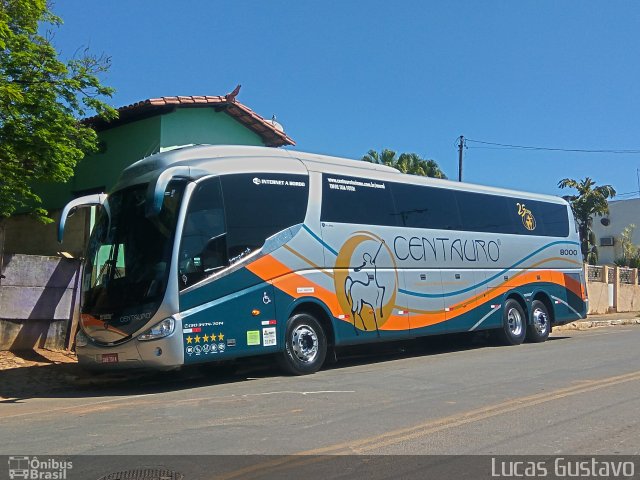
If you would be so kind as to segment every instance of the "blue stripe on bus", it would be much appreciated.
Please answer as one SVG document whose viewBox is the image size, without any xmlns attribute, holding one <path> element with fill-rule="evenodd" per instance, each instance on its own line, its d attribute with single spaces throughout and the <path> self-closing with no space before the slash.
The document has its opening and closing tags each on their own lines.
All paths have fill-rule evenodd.
<svg viewBox="0 0 640 480">
<path fill-rule="evenodd" d="M 411 291 L 399 288 L 397 292 L 412 296 L 427 298 L 439 298 L 452 296 L 468 292 L 476 288 L 486 284 L 502 275 L 506 272 L 516 267 L 533 256 L 550 247 L 557 245 L 574 245 L 579 246 L 579 242 L 569 241 L 554 241 L 542 247 L 518 261 L 511 266 L 505 269 L 491 277 L 475 285 L 453 292 L 438 294 L 429 294 Z M 303 224 L 303 228 L 315 239 L 333 254 L 337 256 L 338 252 L 328 245 L 305 224 Z"/>
<path fill-rule="evenodd" d="M 507 268 L 487 279 L 475 285 L 459 290 L 451 292 L 439 294 L 429 294 L 400 289 L 398 290 L 399 292 L 407 295 L 428 298 L 439 298 L 452 296 L 468 292 L 476 288 L 486 284 L 495 279 L 529 259 L 547 248 L 557 245 L 579 245 L 579 242 L 567 241 L 555 241 L 557 242 L 552 242 L 542 247 L 518 261 L 511 266 Z"/>
<path fill-rule="evenodd" d="M 320 243 L 327 249 L 336 256 L 338 255 L 338 252 L 333 249 L 318 236 L 305 224 L 302 224 L 303 228 L 315 239 Z"/>
</svg>

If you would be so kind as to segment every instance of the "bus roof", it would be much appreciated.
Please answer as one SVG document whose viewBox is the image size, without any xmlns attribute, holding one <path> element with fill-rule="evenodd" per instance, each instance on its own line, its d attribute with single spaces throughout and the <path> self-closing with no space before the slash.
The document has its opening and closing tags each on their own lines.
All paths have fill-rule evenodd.
<svg viewBox="0 0 640 480">
<path fill-rule="evenodd" d="M 373 179 L 432 186 L 442 188 L 470 191 L 492 194 L 517 196 L 556 203 L 567 203 L 561 197 L 461 182 L 404 174 L 395 168 L 357 160 L 296 151 L 254 146 L 220 145 L 194 145 L 155 154 L 136 162 L 125 169 L 121 176 L 116 189 L 147 181 L 159 172 L 173 166 L 188 166 L 218 174 L 250 172 L 263 172 L 305 174 L 311 171 L 351 176 L 365 176 Z M 269 163 L 263 162 L 268 158 Z"/>
</svg>

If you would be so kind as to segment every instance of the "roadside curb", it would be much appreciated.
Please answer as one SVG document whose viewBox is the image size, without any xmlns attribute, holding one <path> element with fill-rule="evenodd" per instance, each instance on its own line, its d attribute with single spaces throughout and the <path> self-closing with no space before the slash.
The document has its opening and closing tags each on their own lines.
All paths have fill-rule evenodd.
<svg viewBox="0 0 640 480">
<path fill-rule="evenodd" d="M 570 323 L 565 325 L 559 326 L 553 328 L 554 331 L 579 330 L 584 330 L 592 328 L 596 328 L 612 326 L 631 325 L 640 325 L 640 318 L 617 318 L 613 319 L 605 319 L 583 320 Z"/>
</svg>

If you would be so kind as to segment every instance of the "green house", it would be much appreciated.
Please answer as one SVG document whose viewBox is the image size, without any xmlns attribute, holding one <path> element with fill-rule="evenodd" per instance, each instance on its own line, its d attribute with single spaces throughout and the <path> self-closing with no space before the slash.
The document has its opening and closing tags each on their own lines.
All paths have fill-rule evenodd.
<svg viewBox="0 0 640 480">
<path fill-rule="evenodd" d="M 83 120 L 98 132 L 99 142 L 99 153 L 88 155 L 77 165 L 74 177 L 68 183 L 38 185 L 36 189 L 43 201 L 43 205 L 55 220 L 68 200 L 91 193 L 108 192 L 116 182 L 122 170 L 134 162 L 149 155 L 186 145 L 203 144 L 247 145 L 277 147 L 296 144 L 277 122 L 265 119 L 235 99 L 234 93 L 224 96 L 184 96 L 152 98 L 119 108 L 119 118 L 108 123 L 96 117 Z M 63 247 L 56 242 L 55 225 L 43 225 L 27 215 L 18 215 L 9 220 L 6 231 L 5 253 L 54 255 L 61 249 L 77 257 L 82 251 L 89 233 L 90 211 L 81 211 L 69 220 Z"/>
</svg>

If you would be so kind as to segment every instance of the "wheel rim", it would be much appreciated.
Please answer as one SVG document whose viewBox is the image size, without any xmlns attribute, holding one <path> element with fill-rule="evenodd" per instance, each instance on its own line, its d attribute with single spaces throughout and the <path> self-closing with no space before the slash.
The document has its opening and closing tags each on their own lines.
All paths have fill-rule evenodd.
<svg viewBox="0 0 640 480">
<path fill-rule="evenodd" d="M 307 325 L 302 324 L 296 327 L 292 333 L 291 343 L 294 355 L 300 361 L 304 363 L 310 363 L 314 361 L 318 354 L 319 344 L 318 338 L 315 331 Z"/>
<path fill-rule="evenodd" d="M 538 335 L 544 335 L 548 329 L 548 317 L 545 311 L 541 309 L 536 308 L 533 313 L 533 323 L 535 330 Z"/>
<path fill-rule="evenodd" d="M 515 308 L 511 308 L 508 312 L 507 318 L 509 331 L 513 336 L 518 337 L 522 334 L 523 329 L 523 325 L 522 316 L 519 311 Z"/>
</svg>

